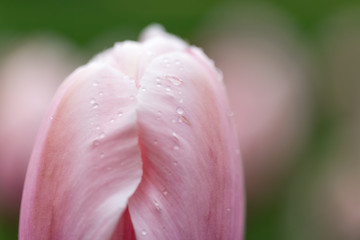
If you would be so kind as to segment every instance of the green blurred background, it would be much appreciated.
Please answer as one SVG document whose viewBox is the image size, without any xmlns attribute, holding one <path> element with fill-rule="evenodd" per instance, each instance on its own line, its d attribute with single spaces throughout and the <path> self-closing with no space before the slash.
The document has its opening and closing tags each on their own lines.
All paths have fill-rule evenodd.
<svg viewBox="0 0 360 240">
<path fill-rule="evenodd" d="M 341 127 L 347 124 L 348 114 L 344 114 L 333 104 L 332 95 L 328 92 L 329 68 L 327 61 L 327 55 L 323 51 L 323 40 L 321 35 L 324 22 L 341 11 L 349 9 L 360 9 L 360 1 L 350 0 L 317 0 L 313 1 L 307 0 L 300 1 L 270 0 L 265 2 L 257 1 L 247 1 L 252 4 L 266 4 L 276 8 L 283 12 L 293 24 L 299 41 L 306 46 L 315 62 L 311 68 L 316 70 L 311 79 L 315 94 L 312 105 L 313 113 L 310 135 L 303 151 L 296 156 L 297 163 L 285 180 L 281 182 L 275 194 L 261 207 L 249 207 L 246 218 L 246 240 L 324 239 L 313 232 L 311 221 L 314 217 L 310 207 L 306 203 L 312 197 L 314 183 L 327 164 L 329 151 L 338 145 L 335 140 Z M 200 44 L 199 33 L 208 20 L 218 12 L 227 1 L 215 0 L 193 0 L 171 1 L 163 0 L 141 1 L 136 0 L 130 1 L 78 1 L 74 0 L 50 1 L 0 0 L 0 53 L 10 44 L 14 41 L 40 33 L 54 34 L 66 39 L 73 44 L 85 54 L 84 62 L 95 53 L 112 46 L 113 42 L 128 39 L 136 40 L 142 29 L 151 23 L 160 23 L 170 32 L 179 36 L 194 44 Z M 17 239 L 17 219 L 0 216 L 0 239 Z M 354 27 L 359 31 L 360 27 L 356 21 Z M 360 201 L 356 207 L 360 208 Z M 351 237 L 343 239 L 357 239 Z"/>
</svg>

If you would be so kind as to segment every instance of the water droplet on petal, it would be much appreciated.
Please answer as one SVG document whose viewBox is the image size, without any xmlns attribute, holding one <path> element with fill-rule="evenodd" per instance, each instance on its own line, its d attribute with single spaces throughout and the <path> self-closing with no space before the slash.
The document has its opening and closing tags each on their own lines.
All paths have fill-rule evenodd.
<svg viewBox="0 0 360 240">
<path fill-rule="evenodd" d="M 110 123 L 113 123 L 115 121 L 112 117 L 112 119 L 110 119 Z"/>
<path fill-rule="evenodd" d="M 96 103 L 96 102 L 94 98 L 93 97 L 90 101 L 90 105 L 91 103 L 92 105 Z"/>
<path fill-rule="evenodd" d="M 162 113 L 163 112 L 159 111 L 158 110 L 156 119 L 159 120 L 160 120 Z"/>
<path fill-rule="evenodd" d="M 100 154 L 100 158 L 104 158 L 105 155 L 102 151 Z"/>
<path fill-rule="evenodd" d="M 99 92 L 99 96 L 103 96 L 103 92 Z"/>
<path fill-rule="evenodd" d="M 155 206 L 156 210 L 160 211 L 161 210 L 159 202 L 154 199 L 153 202 Z"/>
<path fill-rule="evenodd" d="M 181 99 L 183 98 L 179 99 L 179 103 L 183 103 L 183 99 Z"/>
<path fill-rule="evenodd" d="M 118 112 L 117 116 L 118 115 L 120 118 L 123 114 L 123 112 Z"/>
<path fill-rule="evenodd" d="M 173 85 L 177 86 L 182 84 L 182 80 L 179 78 L 175 76 L 166 76 L 166 79 L 172 83 Z"/>
<path fill-rule="evenodd" d="M 96 147 L 101 143 L 97 140 L 94 140 L 92 144 L 93 144 L 94 147 Z"/>
<path fill-rule="evenodd" d="M 50 120 L 53 120 L 54 118 L 54 116 L 52 114 L 50 117 Z"/>
<path fill-rule="evenodd" d="M 168 86 L 166 89 L 167 92 L 170 92 L 171 90 Z"/>
<path fill-rule="evenodd" d="M 165 189 L 161 192 L 163 192 L 163 195 L 166 195 L 164 196 L 168 195 L 168 191 Z"/>
<path fill-rule="evenodd" d="M 184 114 L 184 110 L 180 107 L 178 107 L 176 111 L 177 111 L 178 114 L 183 115 Z"/>
<path fill-rule="evenodd" d="M 141 233 L 144 237 L 145 236 L 147 235 L 147 232 L 144 230 L 142 230 Z"/>
<path fill-rule="evenodd" d="M 92 83 L 92 86 L 97 87 L 98 85 L 98 81 L 97 83 L 96 81 Z"/>
<path fill-rule="evenodd" d="M 93 103 L 93 108 L 96 109 L 100 106 L 96 103 L 94 105 Z"/>
<path fill-rule="evenodd" d="M 175 150 L 179 150 L 179 146 L 176 145 L 172 148 Z"/>
</svg>

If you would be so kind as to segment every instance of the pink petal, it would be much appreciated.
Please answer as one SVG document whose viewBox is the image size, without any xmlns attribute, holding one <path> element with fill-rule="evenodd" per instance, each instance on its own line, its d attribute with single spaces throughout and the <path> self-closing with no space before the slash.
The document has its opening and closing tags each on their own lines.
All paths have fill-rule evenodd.
<svg viewBox="0 0 360 240">
<path fill-rule="evenodd" d="M 244 201 L 241 171 L 236 137 L 232 125 L 223 84 L 211 63 L 199 49 L 189 47 L 178 39 L 151 34 L 143 43 L 127 42 L 120 44 L 98 56 L 90 63 L 73 74 L 59 91 L 51 112 L 52 119 L 46 121 L 34 151 L 25 187 L 20 228 L 20 239 L 39 239 L 52 237 L 58 239 L 202 239 L 241 239 L 243 232 Z"/>
<path fill-rule="evenodd" d="M 208 62 L 204 62 L 197 49 L 190 49 L 186 52 L 173 52 L 162 56 L 154 60 L 148 67 L 141 81 L 147 92 L 139 92 L 138 101 L 139 141 L 144 163 L 143 167 L 144 171 L 143 179 L 137 191 L 130 200 L 129 207 L 131 216 L 137 236 L 145 236 L 151 239 L 241 239 L 243 228 L 243 200 L 242 183 L 240 175 L 239 157 L 237 153 L 237 144 L 228 115 L 229 109 L 226 102 L 223 86 L 216 73 L 207 69 L 214 69 Z M 170 67 L 164 68 L 163 59 L 169 60 Z M 157 85 L 157 79 L 161 79 L 161 87 Z"/>
<path fill-rule="evenodd" d="M 26 182 L 22 206 L 20 229 L 20 239 L 110 239 L 120 217 L 126 209 L 129 197 L 133 194 L 141 179 L 142 171 L 142 163 L 138 143 L 135 106 L 136 102 L 132 95 L 138 91 L 121 72 L 100 64 L 91 64 L 78 70 L 69 78 L 59 91 L 52 106 L 51 115 L 45 122 L 34 150 Z"/>
</svg>

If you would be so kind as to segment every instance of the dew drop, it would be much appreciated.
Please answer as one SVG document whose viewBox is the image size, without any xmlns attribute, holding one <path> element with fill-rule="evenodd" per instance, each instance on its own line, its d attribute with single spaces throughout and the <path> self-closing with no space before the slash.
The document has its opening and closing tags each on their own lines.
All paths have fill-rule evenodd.
<svg viewBox="0 0 360 240">
<path fill-rule="evenodd" d="M 95 129 L 98 130 L 100 130 L 100 126 L 98 124 Z"/>
<path fill-rule="evenodd" d="M 183 103 L 183 99 L 181 99 L 183 98 L 179 99 L 179 103 Z"/>
<path fill-rule="evenodd" d="M 144 237 L 145 236 L 147 235 L 147 232 L 144 230 L 142 230 L 141 233 Z"/>
<path fill-rule="evenodd" d="M 100 154 L 100 158 L 104 158 L 105 155 L 102 151 Z"/>
<path fill-rule="evenodd" d="M 100 106 L 96 103 L 94 105 L 93 103 L 93 108 L 96 109 Z"/>
<path fill-rule="evenodd" d="M 94 147 L 97 147 L 98 146 L 100 142 L 98 140 L 94 140 L 92 144 L 93 144 Z"/>
<path fill-rule="evenodd" d="M 105 137 L 105 133 L 103 132 L 99 135 L 99 139 L 103 139 Z"/>
<path fill-rule="evenodd" d="M 172 123 L 175 124 L 176 122 L 176 120 L 174 119 L 172 119 Z"/>
<path fill-rule="evenodd" d="M 164 196 L 168 195 L 168 192 L 165 188 L 163 191 L 163 195 L 166 195 Z"/>
<path fill-rule="evenodd" d="M 173 85 L 177 86 L 182 84 L 182 80 L 179 78 L 175 76 L 166 76 L 166 79 L 172 83 Z"/>
<path fill-rule="evenodd" d="M 52 114 L 50 117 L 50 120 L 53 120 L 54 118 L 54 116 Z"/>
<path fill-rule="evenodd" d="M 97 83 L 96 81 L 92 83 L 92 86 L 97 87 L 98 85 L 98 81 Z"/>
<path fill-rule="evenodd" d="M 155 206 L 156 210 L 160 211 L 161 210 L 159 202 L 154 199 L 153 202 Z"/>
<path fill-rule="evenodd" d="M 146 92 L 146 88 L 144 87 L 141 88 L 142 92 Z"/>
<path fill-rule="evenodd" d="M 184 114 L 184 110 L 180 107 L 178 107 L 176 111 L 178 114 L 183 115 Z"/>
<path fill-rule="evenodd" d="M 183 121 L 181 117 L 179 117 L 178 120 L 179 123 L 182 123 Z"/>
<path fill-rule="evenodd" d="M 166 89 L 167 92 L 170 92 L 171 90 L 168 86 Z"/>
<path fill-rule="evenodd" d="M 103 96 L 103 92 L 99 92 L 99 96 Z"/>
<path fill-rule="evenodd" d="M 96 103 L 96 102 L 94 98 L 93 97 L 90 101 L 90 105 L 91 103 L 92 105 Z"/>
<path fill-rule="evenodd" d="M 119 117 L 123 116 L 123 112 L 119 111 L 121 112 L 117 112 L 119 113 L 117 114 Z"/>
<path fill-rule="evenodd" d="M 156 119 L 159 120 L 160 120 L 162 113 L 163 112 L 159 111 L 158 110 Z"/>
<path fill-rule="evenodd" d="M 115 121 L 112 117 L 112 119 L 110 119 L 110 123 L 113 123 Z"/>
<path fill-rule="evenodd" d="M 172 148 L 175 150 L 179 150 L 179 146 L 176 145 Z"/>
</svg>

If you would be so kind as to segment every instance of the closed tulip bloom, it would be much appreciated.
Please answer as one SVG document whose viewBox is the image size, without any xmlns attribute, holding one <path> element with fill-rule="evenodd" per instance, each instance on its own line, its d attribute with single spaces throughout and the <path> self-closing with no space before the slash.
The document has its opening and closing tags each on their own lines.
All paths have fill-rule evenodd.
<svg viewBox="0 0 360 240">
<path fill-rule="evenodd" d="M 101 54 L 69 76 L 58 91 L 52 103 L 50 112 L 40 131 L 32 156 L 25 183 L 20 220 L 20 239 L 211 239 L 242 239 L 243 231 L 244 200 L 241 167 L 239 163 L 238 145 L 231 121 L 228 115 L 229 109 L 223 84 L 213 64 L 200 50 L 165 32 L 158 26 L 152 26 L 145 31 L 141 42 L 126 41 Z"/>
</svg>

